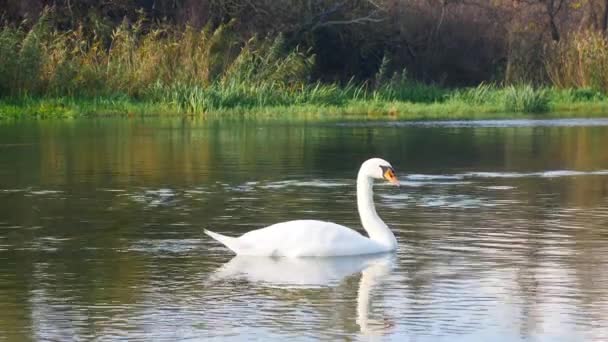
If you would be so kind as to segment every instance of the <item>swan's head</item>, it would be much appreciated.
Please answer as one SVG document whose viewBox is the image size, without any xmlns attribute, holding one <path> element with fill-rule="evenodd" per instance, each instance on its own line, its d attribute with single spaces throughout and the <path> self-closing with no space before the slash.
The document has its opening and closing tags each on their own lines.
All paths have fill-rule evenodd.
<svg viewBox="0 0 608 342">
<path fill-rule="evenodd" d="M 399 185 L 399 182 L 397 178 L 394 170 L 390 163 L 380 158 L 373 158 L 366 161 L 362 164 L 360 172 L 369 177 L 375 179 L 384 179 L 394 185 Z"/>
</svg>

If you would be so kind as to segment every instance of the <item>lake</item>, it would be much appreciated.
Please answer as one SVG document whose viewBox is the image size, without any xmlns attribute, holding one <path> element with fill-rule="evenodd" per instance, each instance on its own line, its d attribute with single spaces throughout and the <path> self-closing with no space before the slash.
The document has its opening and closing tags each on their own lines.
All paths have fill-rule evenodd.
<svg viewBox="0 0 608 342">
<path fill-rule="evenodd" d="M 258 122 L 250 120 L 132 119 L 85 119 L 79 120 L 0 123 L 0 341 L 51 340 L 117 340 L 150 341 L 201 340 L 239 341 L 244 340 L 537 341 L 606 341 L 608 335 L 608 120 L 486 121 L 456 122 Z M 391 161 L 403 185 L 376 184 L 376 210 L 396 234 L 400 246 L 395 254 L 345 258 L 233 258 L 231 252 L 202 233 L 204 228 L 232 236 L 281 221 L 306 218 L 328 220 L 361 230 L 355 201 L 355 179 L 360 163 L 374 155 Z"/>
</svg>

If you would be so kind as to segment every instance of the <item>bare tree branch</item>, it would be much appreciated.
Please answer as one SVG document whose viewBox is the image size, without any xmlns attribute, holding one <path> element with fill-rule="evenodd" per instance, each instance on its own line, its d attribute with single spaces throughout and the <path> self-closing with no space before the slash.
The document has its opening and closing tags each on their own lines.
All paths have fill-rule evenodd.
<svg viewBox="0 0 608 342">
<path fill-rule="evenodd" d="M 343 25 L 360 24 L 358 25 L 369 23 L 375 23 L 382 22 L 386 20 L 386 18 L 360 17 L 362 18 L 357 18 L 350 20 L 342 20 L 324 21 L 326 22 L 316 24 L 311 30 L 315 30 L 321 27 L 324 27 L 334 25 Z"/>
</svg>

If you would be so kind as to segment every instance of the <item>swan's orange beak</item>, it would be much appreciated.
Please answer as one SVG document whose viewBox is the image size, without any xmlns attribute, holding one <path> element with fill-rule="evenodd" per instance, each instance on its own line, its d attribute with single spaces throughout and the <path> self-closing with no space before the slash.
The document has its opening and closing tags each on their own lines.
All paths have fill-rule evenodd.
<svg viewBox="0 0 608 342">
<path fill-rule="evenodd" d="M 386 168 L 386 169 L 383 174 L 384 179 L 385 179 L 392 184 L 398 186 L 400 185 L 399 181 L 396 176 L 393 169 L 391 168 Z"/>
</svg>

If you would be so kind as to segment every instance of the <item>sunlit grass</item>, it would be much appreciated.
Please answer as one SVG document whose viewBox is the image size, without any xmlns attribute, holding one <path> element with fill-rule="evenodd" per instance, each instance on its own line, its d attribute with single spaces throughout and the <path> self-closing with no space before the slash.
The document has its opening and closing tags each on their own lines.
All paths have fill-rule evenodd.
<svg viewBox="0 0 608 342">
<path fill-rule="evenodd" d="M 395 99 L 379 99 L 370 92 L 357 93 L 352 90 L 345 91 L 337 86 L 315 85 L 292 94 L 288 92 L 273 92 L 271 86 L 267 90 L 245 89 L 235 89 L 225 92 L 220 88 L 208 88 L 176 90 L 172 93 L 163 93 L 142 100 L 127 96 L 112 96 L 92 98 L 62 97 L 27 97 L 0 100 L 0 118 L 68 118 L 84 116 L 126 116 L 191 115 L 213 118 L 225 116 L 271 118 L 275 117 L 314 118 L 322 119 L 343 118 L 423 120 L 438 119 L 446 120 L 463 119 L 575 117 L 604 116 L 608 113 L 608 97 L 581 95 L 575 91 L 543 89 L 542 113 L 527 103 L 514 108 L 508 103 L 511 90 L 498 88 L 488 91 L 485 96 L 468 94 L 468 90 L 454 90 L 435 102 L 418 102 Z"/>
</svg>

